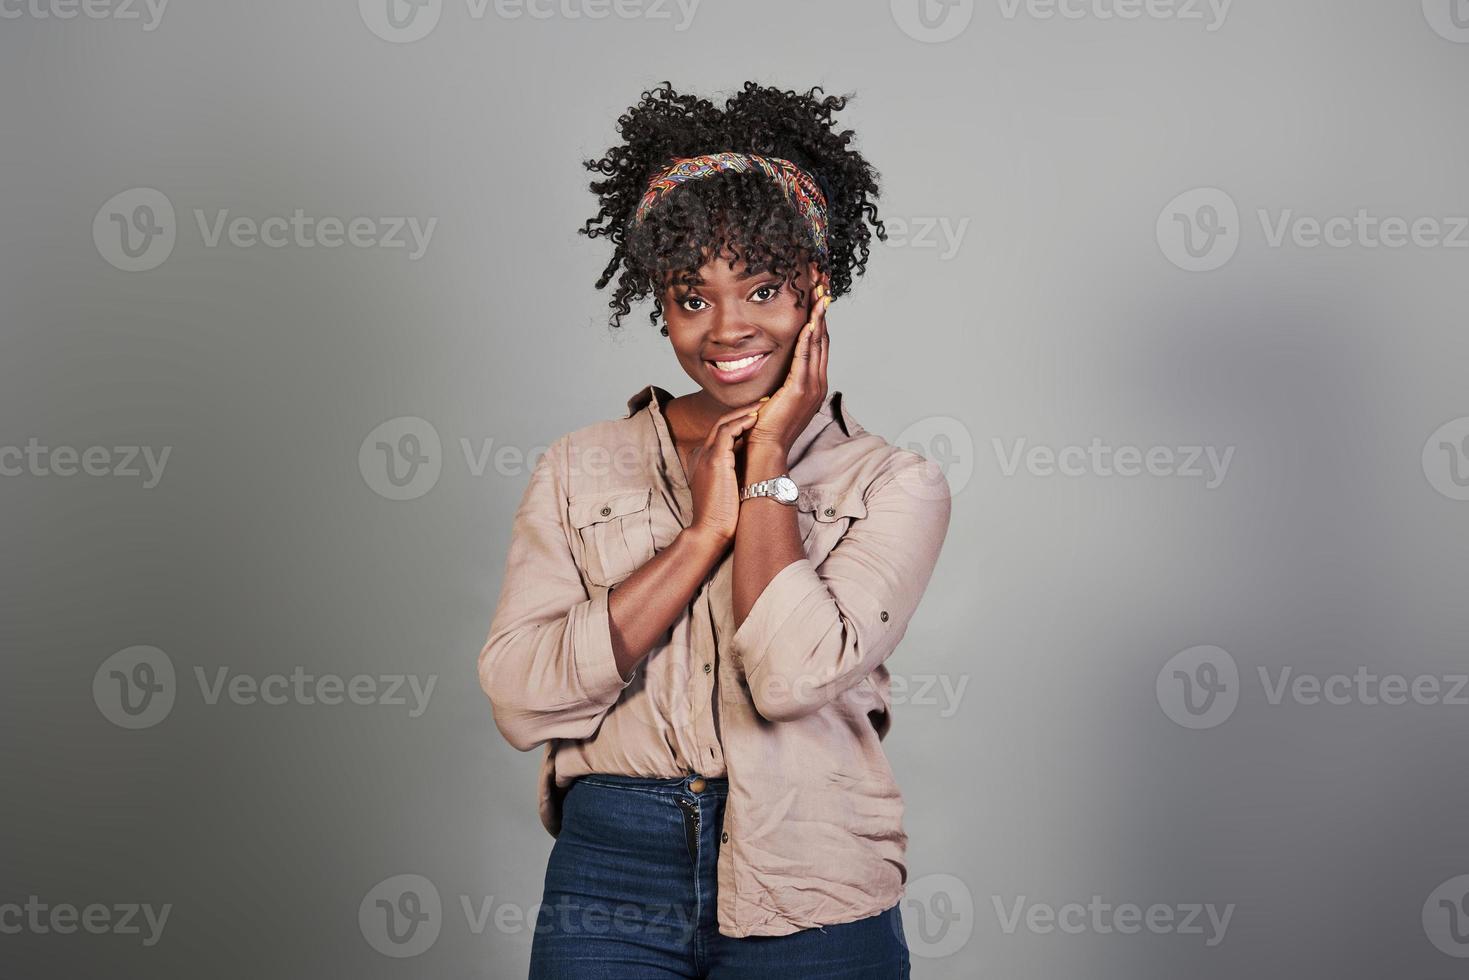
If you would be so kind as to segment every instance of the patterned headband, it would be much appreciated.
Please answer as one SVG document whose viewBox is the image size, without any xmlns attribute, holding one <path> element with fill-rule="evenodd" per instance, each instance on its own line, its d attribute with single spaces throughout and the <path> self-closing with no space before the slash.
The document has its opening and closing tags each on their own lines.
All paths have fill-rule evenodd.
<svg viewBox="0 0 1469 980">
<path fill-rule="evenodd" d="M 824 260 L 827 254 L 827 200 L 815 180 L 809 173 L 787 159 L 733 152 L 721 152 L 686 158 L 675 158 L 674 162 L 651 179 L 646 193 L 635 212 L 633 224 L 640 223 L 659 200 L 683 183 L 727 171 L 746 173 L 758 170 L 774 180 L 808 226 L 818 255 Z"/>
</svg>

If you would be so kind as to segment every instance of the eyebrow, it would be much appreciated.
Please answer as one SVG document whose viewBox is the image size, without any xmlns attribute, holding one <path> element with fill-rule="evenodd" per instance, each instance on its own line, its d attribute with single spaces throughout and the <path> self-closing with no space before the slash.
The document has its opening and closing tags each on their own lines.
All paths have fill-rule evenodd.
<svg viewBox="0 0 1469 980">
<path fill-rule="evenodd" d="M 670 288 L 701 286 L 707 284 L 706 279 L 696 275 L 687 279 L 676 282 L 670 284 Z M 772 272 L 752 271 L 747 270 L 737 275 L 736 279 L 741 282 L 760 277 L 776 275 Z"/>
</svg>

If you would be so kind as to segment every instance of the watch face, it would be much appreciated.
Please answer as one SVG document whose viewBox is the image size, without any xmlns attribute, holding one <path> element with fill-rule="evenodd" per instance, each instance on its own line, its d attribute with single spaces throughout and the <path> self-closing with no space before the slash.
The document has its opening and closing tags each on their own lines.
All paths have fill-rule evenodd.
<svg viewBox="0 0 1469 980">
<path fill-rule="evenodd" d="M 798 489 L 793 480 L 785 476 L 781 476 L 774 480 L 775 499 L 785 503 L 794 503 L 798 496 Z"/>
</svg>

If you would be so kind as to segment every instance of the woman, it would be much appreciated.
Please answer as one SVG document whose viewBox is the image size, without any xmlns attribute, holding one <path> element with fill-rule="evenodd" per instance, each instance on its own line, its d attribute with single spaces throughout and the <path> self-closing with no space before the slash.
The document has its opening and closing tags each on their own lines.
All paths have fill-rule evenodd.
<svg viewBox="0 0 1469 980">
<path fill-rule="evenodd" d="M 933 571 L 950 518 L 947 491 L 933 464 L 862 429 L 827 382 L 826 308 L 865 269 L 871 223 L 881 238 L 874 170 L 831 124 L 846 100 L 747 85 L 721 109 L 663 84 L 619 120 L 623 142 L 586 166 L 607 178 L 591 184 L 602 206 L 581 231 L 617 245 L 598 288 L 622 269 L 611 305 L 615 328 L 634 300 L 649 298 L 680 364 L 699 390 L 677 397 L 653 384 L 631 396 L 626 415 L 564 434 L 538 461 L 517 512 L 499 601 L 478 668 L 500 732 L 521 751 L 545 744 L 539 784 L 541 821 L 555 838 L 532 949 L 532 978 L 773 977 L 907 978 L 910 960 L 898 908 L 906 878 L 902 799 L 879 742 L 889 729 L 890 681 L 885 662 L 903 634 Z"/>
</svg>

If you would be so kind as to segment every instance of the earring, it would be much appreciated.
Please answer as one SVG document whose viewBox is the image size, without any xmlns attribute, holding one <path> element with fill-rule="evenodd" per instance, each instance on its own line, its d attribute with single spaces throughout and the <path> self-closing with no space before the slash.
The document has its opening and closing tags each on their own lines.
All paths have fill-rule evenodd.
<svg viewBox="0 0 1469 980">
<path fill-rule="evenodd" d="M 669 335 L 669 331 L 667 326 L 665 323 L 660 329 L 661 335 L 665 337 Z"/>
</svg>

